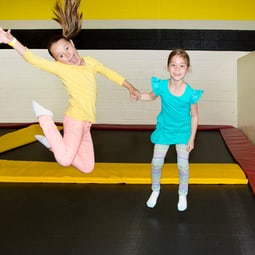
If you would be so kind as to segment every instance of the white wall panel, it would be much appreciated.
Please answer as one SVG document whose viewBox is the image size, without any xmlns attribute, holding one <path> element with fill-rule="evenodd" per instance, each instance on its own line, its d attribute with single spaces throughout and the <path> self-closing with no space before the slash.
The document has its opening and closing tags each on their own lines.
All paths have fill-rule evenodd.
<svg viewBox="0 0 255 255">
<path fill-rule="evenodd" d="M 31 122 L 36 121 L 31 108 L 31 101 L 34 99 L 54 112 L 55 121 L 62 121 L 64 111 L 67 105 L 68 98 L 64 88 L 58 78 L 41 70 L 36 69 L 27 63 L 13 50 L 0 50 L 0 62 L 1 66 L 0 73 L 1 80 L 0 85 L 0 122 L 4 123 Z M 248 53 L 240 52 L 189 51 L 191 59 L 192 70 L 187 76 L 187 81 L 194 88 L 199 89 L 203 89 L 205 92 L 199 105 L 200 119 L 200 124 L 227 124 L 236 126 L 237 122 L 237 59 Z M 106 65 L 121 73 L 138 88 L 142 91 L 150 91 L 150 79 L 152 75 L 162 78 L 168 78 L 168 73 L 166 67 L 166 63 L 169 52 L 165 51 L 141 50 L 97 50 L 89 51 L 81 50 L 80 55 L 90 55 L 101 61 Z M 98 76 L 97 123 L 138 124 L 154 124 L 158 112 L 160 108 L 159 100 L 152 102 L 129 102 L 128 93 L 124 88 L 116 86 L 116 85 L 102 77 Z M 32 50 L 35 52 L 50 59 L 46 50 Z"/>
<path fill-rule="evenodd" d="M 238 120 L 237 125 L 255 145 L 255 86 L 255 74 L 254 70 L 255 62 L 255 52 L 251 53 L 246 55 L 238 60 L 238 103 L 237 101 L 238 109 Z"/>
</svg>

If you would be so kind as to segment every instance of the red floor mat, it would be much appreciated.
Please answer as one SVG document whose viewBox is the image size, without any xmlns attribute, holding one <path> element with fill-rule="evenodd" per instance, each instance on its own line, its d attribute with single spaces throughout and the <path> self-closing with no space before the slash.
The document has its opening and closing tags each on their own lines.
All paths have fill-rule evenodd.
<svg viewBox="0 0 255 255">
<path fill-rule="evenodd" d="M 251 143 L 240 129 L 234 128 L 229 128 L 227 129 L 221 129 L 220 131 L 231 153 L 239 165 L 240 165 L 247 177 L 254 194 L 255 194 L 255 146 Z"/>
</svg>

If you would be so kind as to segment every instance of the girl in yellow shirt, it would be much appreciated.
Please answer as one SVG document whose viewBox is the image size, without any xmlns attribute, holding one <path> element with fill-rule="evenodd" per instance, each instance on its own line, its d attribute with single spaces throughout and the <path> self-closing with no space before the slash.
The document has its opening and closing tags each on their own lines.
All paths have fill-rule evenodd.
<svg viewBox="0 0 255 255">
<path fill-rule="evenodd" d="M 72 165 L 81 171 L 87 173 L 92 171 L 94 167 L 94 149 L 90 131 L 91 125 L 96 119 L 96 94 L 97 90 L 96 83 L 96 76 L 98 73 L 129 90 L 131 100 L 137 100 L 139 96 L 139 91 L 121 75 L 110 69 L 92 57 L 80 57 L 71 38 L 80 31 L 81 19 L 82 15 L 78 13 L 78 8 L 81 0 L 67 1 L 62 12 L 62 7 L 58 1 L 55 7 L 56 20 L 61 24 L 65 24 L 61 21 L 67 16 L 60 16 L 63 12 L 75 9 L 77 10 L 74 16 L 69 21 L 77 26 L 72 25 L 67 27 L 72 29 L 72 31 L 68 30 L 63 27 L 63 35 L 54 37 L 49 43 L 48 49 L 50 54 L 56 61 L 50 61 L 34 54 L 13 36 L 9 30 L 5 32 L 0 26 L 0 43 L 10 44 L 26 61 L 33 65 L 57 76 L 61 79 L 70 97 L 69 101 L 69 105 L 65 113 L 63 122 L 64 132 L 63 137 L 58 130 L 53 120 L 53 116 L 52 112 L 33 101 L 33 109 L 43 130 L 45 136 L 35 136 L 39 141 L 53 152 L 56 160 L 61 166 L 68 166 Z"/>
</svg>

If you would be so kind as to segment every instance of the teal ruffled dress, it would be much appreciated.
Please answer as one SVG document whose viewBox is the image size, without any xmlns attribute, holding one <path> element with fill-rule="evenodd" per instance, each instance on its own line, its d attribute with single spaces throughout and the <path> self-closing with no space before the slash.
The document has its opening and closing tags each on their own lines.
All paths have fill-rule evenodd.
<svg viewBox="0 0 255 255">
<path fill-rule="evenodd" d="M 184 92 L 181 96 L 176 96 L 171 93 L 168 86 L 169 82 L 169 78 L 164 80 L 154 77 L 152 77 L 151 82 L 153 93 L 161 98 L 161 111 L 157 117 L 157 121 L 156 128 L 151 135 L 151 142 L 155 144 L 164 144 L 168 145 L 179 144 L 187 144 L 189 140 L 191 133 L 191 114 L 190 112 L 192 104 L 196 104 L 200 99 L 203 93 L 203 90 L 196 90 L 192 89 L 190 85 L 186 83 L 186 88 Z"/>
</svg>

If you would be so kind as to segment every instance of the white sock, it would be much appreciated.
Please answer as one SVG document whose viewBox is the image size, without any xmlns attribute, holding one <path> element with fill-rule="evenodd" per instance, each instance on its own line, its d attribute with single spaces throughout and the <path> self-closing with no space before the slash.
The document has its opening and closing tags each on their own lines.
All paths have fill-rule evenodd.
<svg viewBox="0 0 255 255">
<path fill-rule="evenodd" d="M 32 103 L 32 107 L 36 116 L 37 117 L 38 117 L 42 115 L 48 115 L 52 116 L 54 114 L 51 111 L 43 107 L 35 101 L 33 99 Z"/>
<path fill-rule="evenodd" d="M 178 211 L 185 211 L 187 208 L 187 200 L 186 195 L 179 195 L 179 200 L 177 205 Z"/>
<path fill-rule="evenodd" d="M 160 191 L 152 191 L 152 192 L 149 198 L 146 203 L 147 205 L 147 207 L 152 208 L 154 208 L 157 202 L 158 197 L 160 193 Z"/>
<path fill-rule="evenodd" d="M 46 137 L 42 135 L 35 135 L 36 140 L 40 142 L 42 144 L 47 148 L 50 149 L 51 147 Z"/>
</svg>

